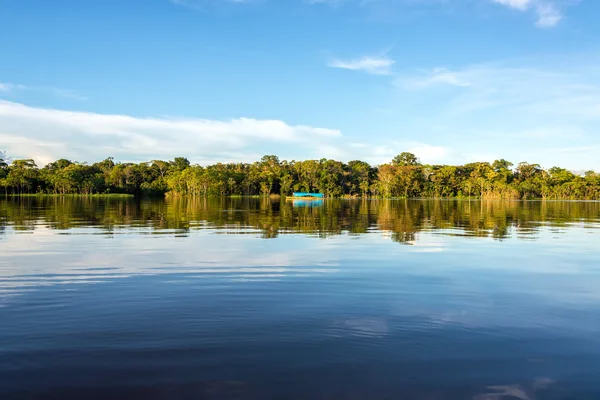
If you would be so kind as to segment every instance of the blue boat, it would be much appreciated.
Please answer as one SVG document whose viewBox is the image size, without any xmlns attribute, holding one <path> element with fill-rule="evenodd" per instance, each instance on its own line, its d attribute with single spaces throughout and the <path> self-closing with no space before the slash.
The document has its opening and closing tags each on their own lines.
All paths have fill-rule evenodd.
<svg viewBox="0 0 600 400">
<path fill-rule="evenodd" d="M 302 198 L 306 199 L 311 198 L 320 199 L 324 198 L 324 195 L 320 193 L 297 192 L 294 192 L 293 195 L 293 197 L 298 198 Z"/>
</svg>

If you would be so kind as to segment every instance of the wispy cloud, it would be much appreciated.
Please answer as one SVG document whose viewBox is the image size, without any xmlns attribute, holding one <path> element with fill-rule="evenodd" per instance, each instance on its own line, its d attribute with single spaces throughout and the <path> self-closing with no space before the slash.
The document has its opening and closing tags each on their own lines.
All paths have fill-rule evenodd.
<svg viewBox="0 0 600 400">
<path fill-rule="evenodd" d="M 333 8 L 336 8 L 344 4 L 347 0 L 306 0 L 306 3 L 313 5 L 324 4 L 329 6 Z"/>
<path fill-rule="evenodd" d="M 464 153 L 482 154 L 489 153 L 519 161 L 534 160 L 546 166 L 561 165 L 571 168 L 598 169 L 600 164 L 593 154 L 600 146 L 597 128 L 600 121 L 600 63 L 598 56 L 591 54 L 573 54 L 563 57 L 540 57 L 469 65 L 453 69 L 437 69 L 404 74 L 396 80 L 402 107 L 415 111 L 424 120 L 416 122 L 425 136 L 430 132 L 451 142 L 460 142 Z M 564 152 L 556 153 L 551 150 L 562 145 Z M 440 131 L 432 128 L 436 125 L 443 127 Z M 423 104 L 427 104 L 427 111 L 422 111 Z"/>
<path fill-rule="evenodd" d="M 556 65 L 527 65 L 526 63 L 506 62 L 491 63 L 467 66 L 452 73 L 464 81 L 470 83 L 468 90 L 459 92 L 451 103 L 453 111 L 471 112 L 479 110 L 510 107 L 528 117 L 535 115 L 539 118 L 555 118 L 562 116 L 580 120 L 600 120 L 600 69 L 588 67 L 598 57 L 582 57 L 581 66 L 564 65 L 564 61 L 554 60 Z M 575 54 L 571 59 L 578 59 Z M 547 60 L 550 64 L 553 60 Z"/>
<path fill-rule="evenodd" d="M 386 20 L 392 15 L 406 15 L 406 11 L 425 9 L 431 12 L 437 12 L 441 10 L 452 9 L 461 14 L 475 10 L 474 4 L 485 3 L 493 5 L 500 5 L 524 13 L 530 13 L 536 16 L 536 26 L 542 28 L 549 28 L 557 25 L 564 19 L 563 10 L 567 7 L 576 4 L 581 0 L 457 0 L 335 0 L 306 0 L 306 4 L 315 5 L 325 4 L 336 10 L 344 6 L 350 6 L 367 11 L 372 11 Z"/>
<path fill-rule="evenodd" d="M 557 25 L 563 18 L 562 14 L 554 5 L 550 4 L 539 4 L 536 10 L 538 17 L 536 22 L 536 26 L 544 28 L 547 27 L 553 27 Z"/>
<path fill-rule="evenodd" d="M 461 87 L 466 87 L 471 85 L 467 78 L 462 72 L 452 71 L 446 68 L 438 67 L 429 72 L 424 73 L 414 77 L 404 78 L 400 78 L 395 81 L 395 85 L 410 88 L 422 88 L 437 85 L 447 85 Z"/>
<path fill-rule="evenodd" d="M 201 9 L 206 6 L 212 5 L 225 4 L 248 4 L 254 2 L 258 0 L 168 0 L 172 3 L 176 5 L 196 9 Z"/>
<path fill-rule="evenodd" d="M 28 88 L 26 86 L 9 83 L 6 83 L 0 82 L 0 92 L 5 93 L 14 92 L 12 91 L 19 90 L 24 90 Z"/>
<path fill-rule="evenodd" d="M 0 95 L 2 94 L 9 95 L 24 91 L 29 92 L 35 92 L 54 95 L 55 96 L 67 98 L 75 100 L 83 101 L 88 99 L 86 97 L 78 94 L 74 91 L 66 89 L 58 88 L 50 86 L 30 86 L 19 84 L 10 83 L 6 83 L 0 82 Z"/>
<path fill-rule="evenodd" d="M 566 7 L 576 4 L 581 0 L 481 0 L 475 1 L 469 0 L 349 0 L 295 0 L 311 6 L 325 5 L 334 10 L 349 6 L 361 10 L 361 13 L 368 12 L 369 17 L 373 17 L 373 13 L 388 20 L 391 15 L 405 15 L 407 10 L 415 10 L 426 9 L 432 12 L 448 9 L 460 10 L 460 14 L 475 9 L 474 4 L 480 1 L 490 4 L 503 6 L 524 13 L 528 12 L 536 16 L 535 25 L 540 28 L 551 28 L 559 24 L 564 18 L 563 11 Z M 210 6 L 219 6 L 235 4 L 246 4 L 261 3 L 269 0 L 167 0 L 176 5 L 197 9 L 204 9 Z"/>
<path fill-rule="evenodd" d="M 491 0 L 494 2 L 500 4 L 523 11 L 530 7 L 533 4 L 534 0 Z"/>
<path fill-rule="evenodd" d="M 595 66 L 600 60 L 596 55 L 573 55 L 566 57 L 552 57 L 541 59 L 502 61 L 468 65 L 457 69 L 436 68 L 429 72 L 419 72 L 398 77 L 395 83 L 399 88 L 422 89 L 433 89 L 439 86 L 458 86 L 466 89 L 455 93 L 451 102 L 454 111 L 469 112 L 499 107 L 514 106 L 521 111 L 535 111 L 543 112 L 550 111 L 551 116 L 568 115 L 580 118 L 600 119 L 600 68 Z"/>
<path fill-rule="evenodd" d="M 497 3 L 522 12 L 533 11 L 537 17 L 536 26 L 542 28 L 549 28 L 554 27 L 559 24 L 563 17 L 562 11 L 559 8 L 559 3 L 555 0 L 492 0 L 492 2 Z"/>
<path fill-rule="evenodd" d="M 376 55 L 368 55 L 358 58 L 345 60 L 337 58 L 330 59 L 326 66 L 330 67 L 358 71 L 362 71 L 374 75 L 392 75 L 392 67 L 395 63 L 395 61 L 388 57 L 388 53 L 392 50 L 393 46 Z"/>
</svg>

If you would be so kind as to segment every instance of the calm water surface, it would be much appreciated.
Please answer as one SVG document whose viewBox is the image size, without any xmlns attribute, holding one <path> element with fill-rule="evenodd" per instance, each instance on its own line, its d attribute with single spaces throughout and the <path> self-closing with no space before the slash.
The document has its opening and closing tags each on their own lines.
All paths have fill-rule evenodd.
<svg viewBox="0 0 600 400">
<path fill-rule="evenodd" d="M 0 199 L 0 399 L 466 399 L 485 400 L 600 399 L 600 202 L 358 201 L 293 202 L 254 199 L 145 201 L 57 198 Z"/>
</svg>

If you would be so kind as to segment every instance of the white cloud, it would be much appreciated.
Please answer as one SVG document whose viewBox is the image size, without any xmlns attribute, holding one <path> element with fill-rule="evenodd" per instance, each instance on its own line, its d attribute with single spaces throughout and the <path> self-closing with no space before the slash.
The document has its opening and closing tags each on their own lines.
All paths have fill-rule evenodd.
<svg viewBox="0 0 600 400">
<path fill-rule="evenodd" d="M 527 9 L 533 4 L 533 0 L 492 0 L 493 2 L 507 6 L 513 8 L 520 10 L 525 10 Z"/>
<path fill-rule="evenodd" d="M 374 57 L 366 56 L 361 58 L 352 60 L 347 60 L 333 59 L 329 61 L 328 66 L 334 68 L 338 68 L 359 71 L 363 71 L 370 74 L 379 75 L 391 75 L 391 68 L 394 64 L 396 62 L 386 56 L 378 57 Z"/>
<path fill-rule="evenodd" d="M 434 68 L 432 71 L 415 77 L 400 78 L 395 81 L 396 86 L 401 86 L 409 88 L 422 88 L 437 85 L 447 85 L 461 87 L 466 87 L 471 85 L 471 84 L 464 75 L 459 72 L 449 70 L 445 68 Z"/>
<path fill-rule="evenodd" d="M 379 165 L 388 163 L 397 155 L 403 152 L 407 151 L 416 155 L 422 163 L 437 164 L 450 162 L 451 163 L 460 157 L 451 149 L 447 147 L 432 145 L 420 142 L 408 140 L 395 140 L 382 145 L 374 143 L 353 143 L 348 146 L 352 149 L 350 156 L 345 159 L 361 159 L 373 165 Z"/>
<path fill-rule="evenodd" d="M 556 7 L 551 4 L 538 4 L 537 11 L 538 19 L 536 23 L 536 26 L 544 28 L 557 26 L 556 25 L 564 18 L 560 12 Z"/>
<path fill-rule="evenodd" d="M 537 17 L 536 26 L 542 28 L 548 28 L 556 26 L 563 18 L 562 12 L 558 7 L 557 1 L 549 0 L 493 0 L 491 1 L 523 12 L 533 9 Z"/>
<path fill-rule="evenodd" d="M 439 163 L 444 161 L 448 159 L 451 154 L 451 149 L 441 146 L 437 146 L 421 143 L 413 143 L 408 147 L 408 151 L 414 154 L 419 158 L 421 162 L 426 163 Z"/>
<path fill-rule="evenodd" d="M 204 7 L 209 5 L 228 4 L 246 4 L 254 2 L 256 0 L 168 0 L 173 4 L 194 9 L 200 9 Z"/>
<path fill-rule="evenodd" d="M 182 155 L 190 157 L 194 161 L 205 162 L 255 159 L 261 153 L 272 153 L 282 146 L 305 148 L 309 152 L 318 153 L 318 146 L 333 141 L 342 134 L 339 130 L 299 125 L 292 126 L 278 120 L 259 120 L 248 118 L 240 118 L 226 121 L 184 118 L 141 118 L 123 115 L 114 115 L 36 108 L 13 102 L 0 101 L 0 143 L 4 144 L 9 155 L 14 157 L 33 157 L 44 163 L 60 156 L 82 161 L 93 161 L 109 156 L 137 161 L 148 160 L 154 158 L 168 158 Z"/>
<path fill-rule="evenodd" d="M 333 8 L 339 7 L 340 6 L 344 4 L 347 0 L 307 0 L 306 2 L 311 5 L 321 4 L 325 4 Z"/>
</svg>

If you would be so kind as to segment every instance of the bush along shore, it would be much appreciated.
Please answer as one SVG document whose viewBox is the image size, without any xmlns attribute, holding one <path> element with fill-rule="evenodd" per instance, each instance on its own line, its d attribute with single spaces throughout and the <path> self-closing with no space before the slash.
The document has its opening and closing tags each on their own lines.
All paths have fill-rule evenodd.
<svg viewBox="0 0 600 400">
<path fill-rule="evenodd" d="M 120 163 L 110 158 L 91 164 L 60 159 L 41 168 L 32 159 L 7 160 L 0 158 L 0 190 L 6 195 L 76 195 L 195 196 L 289 196 L 295 191 L 321 193 L 328 197 L 376 197 L 380 198 L 445 197 L 471 197 L 505 199 L 567 199 L 600 200 L 600 174 L 593 171 L 578 174 L 560 167 L 544 169 L 537 164 L 522 162 L 515 165 L 503 159 L 490 162 L 476 162 L 463 165 L 423 165 L 412 153 L 401 153 L 388 164 L 373 166 L 363 161 L 342 162 L 328 159 L 297 161 L 280 160 L 277 156 L 268 155 L 253 163 L 219 163 L 208 166 L 192 165 L 186 158 L 180 157 L 170 161 L 155 160 L 141 163 Z"/>
</svg>

